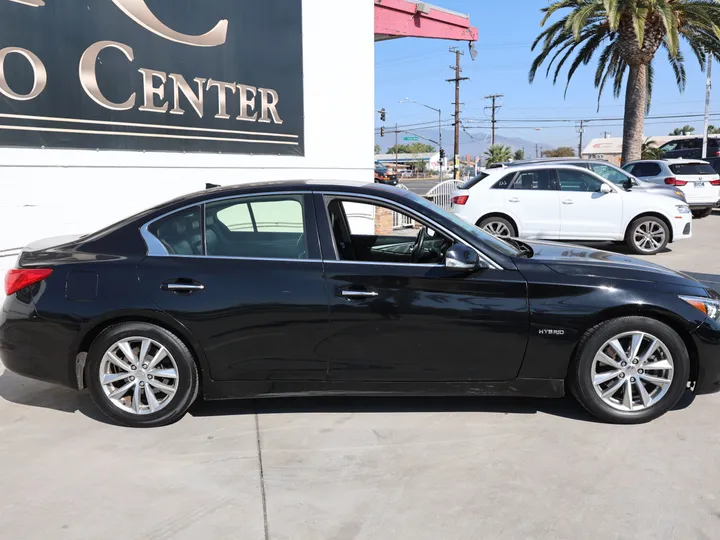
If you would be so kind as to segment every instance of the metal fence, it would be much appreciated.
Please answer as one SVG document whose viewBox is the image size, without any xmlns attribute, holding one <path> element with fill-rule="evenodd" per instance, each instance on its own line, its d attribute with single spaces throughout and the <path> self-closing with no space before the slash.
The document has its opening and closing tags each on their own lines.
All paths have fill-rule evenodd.
<svg viewBox="0 0 720 540">
<path fill-rule="evenodd" d="M 441 183 L 431 189 L 425 196 L 429 200 L 446 210 L 449 210 L 451 205 L 452 193 L 461 187 L 464 182 L 457 180 L 449 180 Z"/>
<path fill-rule="evenodd" d="M 392 217 L 392 226 L 394 230 L 409 228 L 413 228 L 413 220 L 408 216 L 401 214 L 397 212 L 393 212 Z M 404 190 L 409 191 L 408 187 L 402 184 L 398 184 L 396 187 Z"/>
</svg>

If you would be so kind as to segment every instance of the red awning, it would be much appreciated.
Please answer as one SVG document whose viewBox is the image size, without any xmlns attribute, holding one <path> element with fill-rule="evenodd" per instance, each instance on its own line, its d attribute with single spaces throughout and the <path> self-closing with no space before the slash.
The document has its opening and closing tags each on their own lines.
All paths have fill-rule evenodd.
<svg viewBox="0 0 720 540">
<path fill-rule="evenodd" d="M 475 42 L 478 38 L 478 29 L 470 26 L 469 16 L 448 10 L 422 2 L 414 0 L 375 0 L 375 41 L 380 41 L 405 37 L 414 37 Z"/>
</svg>

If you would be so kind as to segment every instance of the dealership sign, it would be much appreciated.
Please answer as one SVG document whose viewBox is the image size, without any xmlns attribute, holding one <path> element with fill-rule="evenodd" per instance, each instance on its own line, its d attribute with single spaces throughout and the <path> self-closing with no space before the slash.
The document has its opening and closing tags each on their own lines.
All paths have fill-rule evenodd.
<svg viewBox="0 0 720 540">
<path fill-rule="evenodd" d="M 301 0 L 0 0 L 0 146 L 202 152 L 249 154 L 304 155 L 304 133 Z"/>
</svg>

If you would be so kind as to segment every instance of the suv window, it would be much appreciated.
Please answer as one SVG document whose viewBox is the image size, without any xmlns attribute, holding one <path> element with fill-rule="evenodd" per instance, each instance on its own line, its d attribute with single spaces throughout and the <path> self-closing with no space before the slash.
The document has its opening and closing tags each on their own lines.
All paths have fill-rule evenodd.
<svg viewBox="0 0 720 540">
<path fill-rule="evenodd" d="M 662 170 L 659 164 L 651 162 L 645 162 L 641 163 L 636 163 L 632 165 L 632 170 L 628 171 L 632 174 L 637 177 L 653 177 L 661 175 Z"/>
<path fill-rule="evenodd" d="M 523 171 L 518 173 L 510 188 L 516 190 L 524 190 L 545 191 L 556 190 L 554 181 L 552 175 L 552 170 L 548 169 L 542 169 L 544 170 L 528 171 Z"/>
<path fill-rule="evenodd" d="M 581 170 L 558 169 L 557 173 L 561 191 L 584 192 L 598 192 L 603 184 L 600 180 Z"/>
<path fill-rule="evenodd" d="M 492 189 L 507 189 L 515 176 L 516 173 L 513 172 L 508 174 L 503 177 L 497 182 L 492 186 Z"/>
<path fill-rule="evenodd" d="M 627 183 L 630 178 L 620 170 L 608 165 L 593 163 L 589 165 L 591 170 L 600 176 L 618 185 Z"/>
<path fill-rule="evenodd" d="M 280 195 L 250 199 L 246 198 L 206 204 L 206 252 L 208 256 L 261 258 L 302 259 L 308 258 L 303 202 L 302 195 Z"/>
<path fill-rule="evenodd" d="M 713 168 L 709 164 L 701 163 L 675 163 L 668 166 L 675 175 L 713 175 L 717 174 Z"/>
<path fill-rule="evenodd" d="M 470 179 L 464 184 L 459 188 L 465 190 L 472 188 L 490 175 L 487 173 L 480 173 L 480 174 Z"/>
<path fill-rule="evenodd" d="M 170 255 L 203 255 L 203 248 L 201 224 L 201 214 L 200 205 L 189 209 L 182 210 L 155 222 L 148 229 L 163 245 Z"/>
</svg>

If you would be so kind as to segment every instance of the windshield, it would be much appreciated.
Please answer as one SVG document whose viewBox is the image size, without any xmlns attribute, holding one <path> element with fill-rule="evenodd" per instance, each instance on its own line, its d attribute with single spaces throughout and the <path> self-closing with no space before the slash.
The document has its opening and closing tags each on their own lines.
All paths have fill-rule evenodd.
<svg viewBox="0 0 720 540">
<path fill-rule="evenodd" d="M 388 170 L 388 168 L 381 163 L 377 162 L 375 164 L 375 172 L 381 173 L 383 174 L 387 172 Z"/>
<path fill-rule="evenodd" d="M 713 167 L 705 163 L 676 163 L 669 166 L 669 167 L 674 174 L 679 175 L 717 175 Z"/>
<path fill-rule="evenodd" d="M 474 239 L 491 247 L 504 255 L 516 257 L 523 254 L 522 250 L 516 248 L 502 240 L 466 222 L 452 213 L 422 197 L 413 193 L 408 193 L 406 196 L 412 199 L 427 209 L 440 214 L 465 232 Z"/>
</svg>

